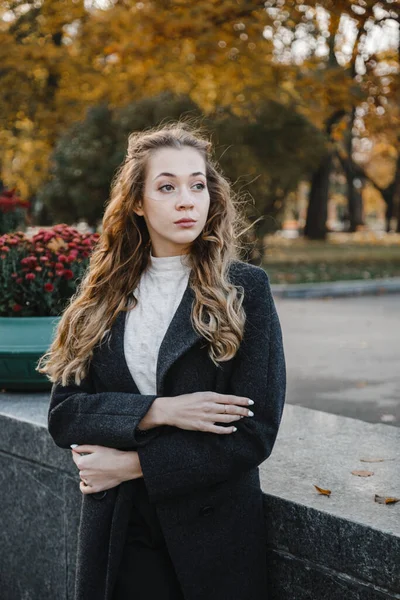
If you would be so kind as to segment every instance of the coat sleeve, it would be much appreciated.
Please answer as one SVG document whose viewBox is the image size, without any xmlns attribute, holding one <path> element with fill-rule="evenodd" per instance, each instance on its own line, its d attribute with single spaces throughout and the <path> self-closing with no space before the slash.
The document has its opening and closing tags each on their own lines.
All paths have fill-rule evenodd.
<svg viewBox="0 0 400 600">
<path fill-rule="evenodd" d="M 151 441 L 162 432 L 164 426 L 156 427 L 142 432 L 136 429 L 139 423 L 150 408 L 152 403 L 158 396 L 119 392 L 96 392 L 90 368 L 88 374 L 81 382 L 79 386 L 73 383 L 64 387 L 59 383 L 53 384 L 51 391 L 50 402 L 48 412 L 48 430 L 57 446 L 69 449 L 71 444 L 90 444 L 122 449 L 134 449 Z"/>
<path fill-rule="evenodd" d="M 286 386 L 286 370 L 281 328 L 273 299 L 267 274 L 258 267 L 251 281 L 251 289 L 247 290 L 250 296 L 244 304 L 246 316 L 244 336 L 232 363 L 228 393 L 253 399 L 255 404 L 250 407 L 254 415 L 231 423 L 237 427 L 237 432 L 225 434 L 180 429 L 176 427 L 167 427 L 160 436 L 138 450 L 143 475 L 151 502 L 163 501 L 178 494 L 189 493 L 206 486 L 223 481 L 259 465 L 271 454 L 279 428 L 285 400 Z"/>
</svg>

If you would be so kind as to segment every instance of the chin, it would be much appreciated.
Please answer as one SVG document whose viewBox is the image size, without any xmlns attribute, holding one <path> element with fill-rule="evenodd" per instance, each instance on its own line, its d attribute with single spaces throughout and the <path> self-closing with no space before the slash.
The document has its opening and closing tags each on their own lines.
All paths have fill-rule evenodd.
<svg viewBox="0 0 400 600">
<path fill-rule="evenodd" d="M 193 241 L 199 236 L 201 232 L 198 232 L 186 230 L 182 230 L 179 235 L 174 236 L 174 239 L 171 239 L 171 243 L 175 241 L 180 244 L 181 243 L 185 243 L 185 241 L 189 242 Z"/>
</svg>

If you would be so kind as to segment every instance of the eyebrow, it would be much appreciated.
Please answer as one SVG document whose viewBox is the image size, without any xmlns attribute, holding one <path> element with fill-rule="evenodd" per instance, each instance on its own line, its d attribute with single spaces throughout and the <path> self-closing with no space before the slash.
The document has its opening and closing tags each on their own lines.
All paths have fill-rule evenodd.
<svg viewBox="0 0 400 600">
<path fill-rule="evenodd" d="M 158 178 L 162 176 L 166 176 L 174 178 L 178 177 L 176 175 L 168 172 L 162 172 L 153 179 L 153 181 Z M 201 172 L 195 172 L 190 174 L 190 177 L 201 175 L 203 175 L 205 178 L 206 176 Z"/>
</svg>

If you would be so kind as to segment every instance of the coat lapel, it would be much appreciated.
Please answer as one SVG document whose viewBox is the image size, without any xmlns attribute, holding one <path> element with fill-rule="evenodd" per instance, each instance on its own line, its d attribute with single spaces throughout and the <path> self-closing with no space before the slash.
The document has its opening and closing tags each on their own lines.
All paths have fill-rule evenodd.
<svg viewBox="0 0 400 600">
<path fill-rule="evenodd" d="M 173 364 L 199 340 L 204 338 L 193 329 L 191 322 L 191 309 L 195 296 L 194 292 L 188 283 L 177 309 L 170 323 L 159 348 L 156 372 L 156 394 L 163 394 L 164 390 L 166 375 Z M 129 392 L 140 393 L 138 387 L 131 374 L 125 358 L 124 349 L 124 332 L 127 312 L 119 312 L 112 327 L 109 342 L 110 351 L 117 367 L 115 371 L 118 375 L 118 390 Z M 108 348 L 108 342 L 102 348 Z"/>
</svg>

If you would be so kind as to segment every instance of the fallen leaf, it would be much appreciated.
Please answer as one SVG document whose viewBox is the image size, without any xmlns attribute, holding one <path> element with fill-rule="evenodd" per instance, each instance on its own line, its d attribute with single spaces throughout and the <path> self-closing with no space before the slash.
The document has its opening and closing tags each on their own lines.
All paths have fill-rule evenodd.
<svg viewBox="0 0 400 600">
<path fill-rule="evenodd" d="M 355 475 L 362 477 L 366 477 L 370 476 L 374 474 L 375 473 L 371 471 L 361 470 L 355 470 L 351 472 L 354 476 Z"/>
<path fill-rule="evenodd" d="M 314 484 L 314 486 L 320 494 L 330 496 L 331 492 L 331 490 L 329 490 L 321 488 Z"/>
<path fill-rule="evenodd" d="M 400 498 L 390 497 L 385 497 L 375 494 L 374 501 L 378 503 L 385 504 L 391 504 L 400 501 Z"/>
<path fill-rule="evenodd" d="M 382 462 L 386 460 L 387 459 L 381 458 L 360 458 L 359 460 L 363 462 L 367 462 L 371 463 L 378 462 Z"/>
</svg>

